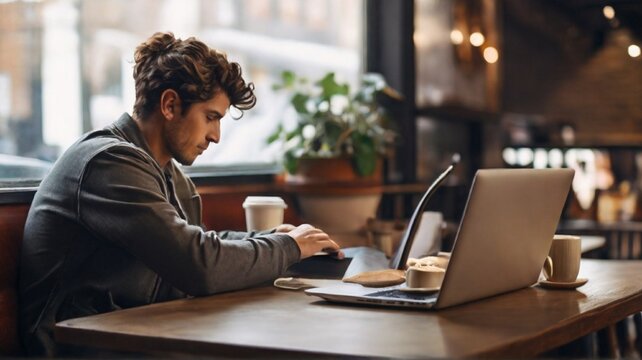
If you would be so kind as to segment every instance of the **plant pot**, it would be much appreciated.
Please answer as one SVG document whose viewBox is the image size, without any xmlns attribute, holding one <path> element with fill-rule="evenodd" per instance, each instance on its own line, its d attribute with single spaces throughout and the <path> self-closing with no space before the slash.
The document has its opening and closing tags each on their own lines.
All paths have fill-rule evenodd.
<svg viewBox="0 0 642 360">
<path fill-rule="evenodd" d="M 374 174 L 367 176 L 361 176 L 355 172 L 351 159 L 343 157 L 339 158 L 304 158 L 300 159 L 296 174 L 286 174 L 285 182 L 289 184 L 300 185 L 308 185 L 312 184 L 327 185 L 357 186 L 368 185 L 380 185 L 382 182 L 382 161 L 378 158 Z"/>
<path fill-rule="evenodd" d="M 372 194 L 350 195 L 316 195 L 302 194 L 298 195 L 298 201 L 304 221 L 322 229 L 343 247 L 369 245 L 370 243 L 366 230 L 366 225 L 369 218 L 375 217 L 381 198 L 381 192 Z"/>
<path fill-rule="evenodd" d="M 366 230 L 367 219 L 376 217 L 377 210 L 382 196 L 382 170 L 381 161 L 378 161 L 375 173 L 371 176 L 361 177 L 353 169 L 350 160 L 345 158 L 302 159 L 297 174 L 286 176 L 286 183 L 296 194 L 301 217 L 304 221 L 322 229 L 343 247 L 370 245 Z"/>
</svg>

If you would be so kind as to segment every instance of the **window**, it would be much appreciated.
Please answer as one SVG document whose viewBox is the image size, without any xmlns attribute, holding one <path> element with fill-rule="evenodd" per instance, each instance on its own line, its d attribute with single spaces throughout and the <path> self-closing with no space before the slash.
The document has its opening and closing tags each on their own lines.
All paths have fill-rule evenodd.
<svg viewBox="0 0 642 360">
<path fill-rule="evenodd" d="M 110 124 L 123 112 L 131 112 L 134 101 L 134 85 L 132 77 L 133 53 L 136 46 L 156 31 L 172 31 L 178 37 L 196 36 L 211 46 L 227 53 L 229 58 L 241 64 L 247 80 L 255 82 L 258 104 L 238 122 L 229 117 L 222 122 L 222 138 L 220 144 L 211 147 L 190 167 L 203 169 L 212 166 L 259 169 L 273 166 L 278 158 L 278 149 L 266 146 L 265 139 L 283 118 L 287 104 L 286 95 L 273 92 L 270 85 L 279 80 L 282 70 L 291 70 L 302 76 L 315 77 L 332 70 L 343 80 L 356 84 L 362 68 L 363 0 L 31 0 L 0 0 L 0 164 L 0 180 L 41 178 L 58 156 L 83 133 Z"/>
</svg>

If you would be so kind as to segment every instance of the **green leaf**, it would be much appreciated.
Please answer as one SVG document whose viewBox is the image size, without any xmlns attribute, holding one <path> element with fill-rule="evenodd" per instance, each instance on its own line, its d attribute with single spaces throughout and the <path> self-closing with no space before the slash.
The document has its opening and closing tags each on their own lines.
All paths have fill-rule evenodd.
<svg viewBox="0 0 642 360">
<path fill-rule="evenodd" d="M 266 141 L 268 143 L 266 144 L 271 144 L 278 140 L 280 138 L 283 131 L 283 127 L 282 124 L 279 124 L 276 130 L 271 134 L 269 136 Z"/>
<path fill-rule="evenodd" d="M 297 170 L 298 166 L 298 158 L 294 155 L 293 151 L 289 151 L 284 154 L 284 167 L 288 173 L 293 174 L 295 174 Z"/>
<path fill-rule="evenodd" d="M 324 140 L 331 148 L 335 147 L 338 140 L 343 131 L 343 129 L 335 122 L 328 121 L 324 123 Z"/>
<path fill-rule="evenodd" d="M 375 145 L 373 139 L 363 134 L 353 133 L 352 137 L 354 150 L 354 164 L 358 174 L 361 176 L 367 176 L 374 173 L 376 166 L 377 155 Z"/>
<path fill-rule="evenodd" d="M 303 114 L 307 114 L 309 113 L 307 109 L 306 105 L 309 99 L 309 96 L 300 93 L 296 93 L 292 98 L 290 102 L 298 113 Z"/>
<path fill-rule="evenodd" d="M 300 128 L 296 128 L 290 132 L 286 133 L 286 141 L 288 141 L 297 136 L 301 136 L 301 130 Z"/>
<path fill-rule="evenodd" d="M 334 73 L 330 72 L 320 80 L 316 83 L 322 88 L 322 96 L 325 100 L 329 100 L 333 95 L 349 95 L 349 84 L 340 84 L 336 82 Z"/>
<path fill-rule="evenodd" d="M 286 70 L 282 72 L 281 76 L 284 87 L 290 87 L 294 85 L 296 79 L 296 75 L 291 71 Z"/>
</svg>

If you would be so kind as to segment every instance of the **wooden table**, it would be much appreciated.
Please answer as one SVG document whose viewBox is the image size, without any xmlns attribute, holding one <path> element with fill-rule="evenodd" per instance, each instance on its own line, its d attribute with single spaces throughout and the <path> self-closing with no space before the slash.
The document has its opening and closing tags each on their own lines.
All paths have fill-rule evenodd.
<svg viewBox="0 0 642 360">
<path fill-rule="evenodd" d="M 583 260 L 580 276 L 590 278 L 589 282 L 577 290 L 547 290 L 536 286 L 507 294 L 439 311 L 404 310 L 330 304 L 302 293 L 265 287 L 207 297 L 169 302 L 65 321 L 56 324 L 55 335 L 59 342 L 107 349 L 162 354 L 176 353 L 211 356 L 317 356 L 321 355 L 408 358 L 443 357 L 484 357 L 489 356 L 520 357 L 537 355 L 597 330 L 642 310 L 642 261 Z"/>
</svg>

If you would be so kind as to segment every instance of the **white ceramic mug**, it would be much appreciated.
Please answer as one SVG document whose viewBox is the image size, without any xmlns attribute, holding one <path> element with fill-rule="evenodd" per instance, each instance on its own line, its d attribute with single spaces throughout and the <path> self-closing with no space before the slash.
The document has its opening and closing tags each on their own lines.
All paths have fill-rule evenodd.
<svg viewBox="0 0 642 360">
<path fill-rule="evenodd" d="M 287 206 L 282 198 L 273 196 L 248 196 L 243 203 L 243 207 L 245 210 L 246 223 L 247 231 L 258 231 L 271 229 L 283 223 L 284 215 L 284 210 Z"/>
<path fill-rule="evenodd" d="M 544 274 L 547 280 L 553 282 L 575 282 L 579 273 L 581 254 L 581 239 L 579 236 L 567 235 L 555 235 L 547 258 L 544 265 Z"/>
</svg>

